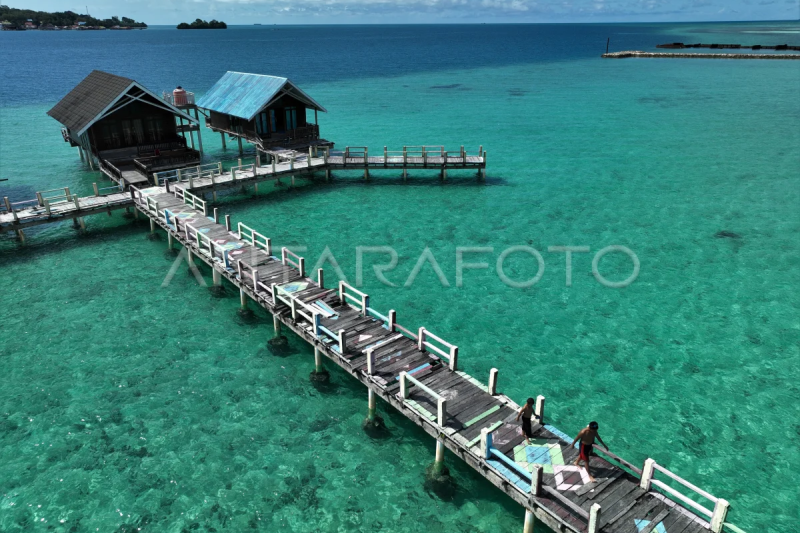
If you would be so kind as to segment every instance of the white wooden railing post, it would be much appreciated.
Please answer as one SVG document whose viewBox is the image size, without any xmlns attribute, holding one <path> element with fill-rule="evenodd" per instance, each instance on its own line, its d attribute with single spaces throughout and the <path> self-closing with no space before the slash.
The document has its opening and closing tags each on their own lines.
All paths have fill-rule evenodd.
<svg viewBox="0 0 800 533">
<path fill-rule="evenodd" d="M 588 525 L 587 529 L 587 533 L 597 533 L 600 527 L 600 523 L 601 507 L 598 503 L 595 503 L 591 506 L 590 511 Z"/>
<path fill-rule="evenodd" d="M 540 496 L 542 491 L 543 473 L 543 468 L 541 465 L 537 465 L 532 472 L 531 481 L 530 493 L 534 496 Z"/>
<path fill-rule="evenodd" d="M 491 396 L 495 396 L 497 393 L 497 385 L 498 369 L 492 368 L 489 375 L 489 382 L 487 391 Z"/>
<path fill-rule="evenodd" d="M 374 353 L 374 349 L 369 349 L 367 352 L 367 371 L 368 375 L 373 375 L 374 373 L 375 358 Z"/>
<path fill-rule="evenodd" d="M 440 396 L 437 401 L 437 405 L 438 409 L 437 410 L 438 418 L 437 422 L 439 426 L 443 428 L 445 426 L 447 417 L 446 404 L 446 399 Z"/>
<path fill-rule="evenodd" d="M 288 251 L 286 247 L 282 247 L 281 253 L 282 252 L 281 260 L 283 265 L 287 265 L 288 259 L 288 255 L 287 253 Z"/>
<path fill-rule="evenodd" d="M 425 350 L 424 341 L 425 343 L 425 329 L 424 327 L 420 327 L 418 331 L 418 350 L 424 352 Z"/>
<path fill-rule="evenodd" d="M 324 288 L 324 271 L 321 267 L 317 272 L 318 276 L 318 285 L 320 288 Z"/>
<path fill-rule="evenodd" d="M 292 297 L 290 299 L 291 305 L 291 309 L 292 319 L 296 321 L 297 319 L 297 315 L 296 298 Z"/>
<path fill-rule="evenodd" d="M 647 458 L 643 466 L 640 481 L 640 488 L 646 491 L 650 491 L 652 478 L 653 478 L 655 462 L 652 458 Z"/>
<path fill-rule="evenodd" d="M 319 337 L 320 334 L 321 316 L 318 312 L 314 312 L 313 315 L 313 332 L 315 336 L 315 337 Z"/>
<path fill-rule="evenodd" d="M 450 362 L 449 366 L 451 371 L 456 371 L 458 367 L 457 368 L 458 352 L 458 346 L 452 346 L 450 350 Z"/>
<path fill-rule="evenodd" d="M 489 428 L 483 428 L 481 431 L 481 454 L 484 459 L 488 459 L 491 458 L 492 434 L 489 430 Z"/>
<path fill-rule="evenodd" d="M 234 181 L 235 183 L 236 177 L 236 169 L 234 168 L 231 169 L 232 181 Z"/>
<path fill-rule="evenodd" d="M 223 169 L 222 164 L 223 163 L 219 162 L 217 164 L 218 175 L 219 173 L 220 175 L 223 173 Z"/>
<path fill-rule="evenodd" d="M 346 349 L 346 344 L 345 331 L 346 330 L 342 329 L 338 331 L 338 340 L 341 354 L 344 354 Z"/>
<path fill-rule="evenodd" d="M 95 196 L 100 196 L 99 194 L 99 190 L 97 184 L 98 183 L 93 183 L 93 188 Z"/>
<path fill-rule="evenodd" d="M 544 412 L 545 402 L 545 397 L 542 395 L 538 395 L 536 399 L 535 408 L 534 413 L 538 420 L 540 424 L 544 424 L 543 416 Z"/>
<path fill-rule="evenodd" d="M 405 167 L 407 164 L 407 147 L 405 146 L 403 146 L 403 163 Z"/>
<path fill-rule="evenodd" d="M 724 499 L 718 499 L 715 504 L 711 520 L 711 531 L 714 533 L 722 533 L 726 517 L 729 507 L 729 502 Z"/>
<path fill-rule="evenodd" d="M 369 307 L 369 296 L 365 294 L 363 295 L 362 296 L 362 309 L 361 309 L 363 316 L 367 316 L 368 312 L 367 310 Z"/>
<path fill-rule="evenodd" d="M 299 272 L 302 277 L 306 276 L 305 275 L 305 261 L 303 257 L 299 257 Z"/>
<path fill-rule="evenodd" d="M 272 169 L 272 173 L 275 174 L 276 172 L 276 159 L 278 159 L 274 156 L 272 156 L 271 161 Z"/>
<path fill-rule="evenodd" d="M 407 377 L 407 373 L 404 371 L 399 374 L 400 382 L 400 392 L 401 398 L 406 399 L 409 397 L 409 393 Z"/>
<path fill-rule="evenodd" d="M 384 167 L 388 166 L 388 155 L 387 146 L 384 146 Z"/>
<path fill-rule="evenodd" d="M 389 325 L 389 331 L 393 332 L 396 331 L 396 311 L 392 309 L 391 311 L 390 309 L 388 316 L 389 322 L 388 327 Z"/>
<path fill-rule="evenodd" d="M 339 298 L 342 304 L 346 304 L 345 296 L 345 286 L 344 281 L 340 281 L 339 284 Z"/>
</svg>

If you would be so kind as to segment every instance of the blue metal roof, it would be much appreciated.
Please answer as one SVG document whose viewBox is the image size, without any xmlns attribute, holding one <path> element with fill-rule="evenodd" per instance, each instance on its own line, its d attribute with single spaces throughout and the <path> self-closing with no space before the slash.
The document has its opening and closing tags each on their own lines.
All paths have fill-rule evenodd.
<svg viewBox="0 0 800 533">
<path fill-rule="evenodd" d="M 249 121 L 288 84 L 287 90 L 295 97 L 305 101 L 310 107 L 325 111 L 322 107 L 286 78 L 264 75 L 228 71 L 224 76 L 213 85 L 209 91 L 202 96 L 196 105 L 201 108 L 210 110 L 220 113 L 235 116 Z"/>
</svg>

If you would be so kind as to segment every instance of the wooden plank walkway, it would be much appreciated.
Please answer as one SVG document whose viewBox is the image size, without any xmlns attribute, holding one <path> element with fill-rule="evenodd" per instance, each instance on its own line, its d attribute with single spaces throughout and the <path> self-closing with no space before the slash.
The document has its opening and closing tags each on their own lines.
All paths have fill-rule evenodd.
<svg viewBox="0 0 800 533">
<path fill-rule="evenodd" d="M 655 469 L 680 479 L 649 460 L 641 471 L 612 454 L 593 459 L 593 472 L 598 480 L 591 484 L 585 472 L 572 464 L 578 451 L 570 446 L 571 438 L 552 425 L 544 424 L 544 397 L 538 397 L 533 441 L 526 445 L 514 415 L 520 406 L 496 390 L 496 370 L 487 386 L 458 368 L 458 348 L 422 328 L 413 331 L 397 323 L 396 312 L 381 313 L 371 306 L 367 295 L 340 281 L 338 288 L 325 287 L 320 271 L 316 280 L 306 274 L 304 260 L 285 249 L 274 255 L 269 238 L 241 224 L 236 232 L 205 215 L 205 203 L 182 189 L 151 188 L 133 191 L 137 208 L 168 233 L 170 247 L 176 240 L 187 250 L 190 263 L 199 260 L 211 267 L 215 285 L 226 279 L 239 289 L 242 306 L 251 300 L 273 315 L 277 332 L 285 325 L 315 348 L 315 354 L 324 355 L 410 419 L 477 471 L 553 530 L 581 533 L 634 533 L 641 530 L 674 533 L 697 533 L 709 530 L 721 532 L 728 503 L 711 495 L 716 507 L 704 511 L 713 524 L 651 488 L 661 483 L 653 477 Z"/>
<path fill-rule="evenodd" d="M 75 195 L 68 201 L 63 201 L 49 205 L 49 209 L 33 201 L 31 206 L 11 211 L 6 210 L 0 213 L 0 230 L 4 231 L 17 230 L 39 225 L 66 220 L 80 218 L 86 216 L 105 212 L 109 213 L 114 210 L 133 206 L 133 201 L 129 192 L 122 192 L 99 196 L 94 196 L 79 198 Z"/>
</svg>

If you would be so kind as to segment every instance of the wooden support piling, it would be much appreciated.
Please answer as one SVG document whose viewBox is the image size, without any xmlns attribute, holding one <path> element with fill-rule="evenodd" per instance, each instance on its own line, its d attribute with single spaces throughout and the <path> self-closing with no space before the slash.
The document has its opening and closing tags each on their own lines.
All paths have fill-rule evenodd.
<svg viewBox="0 0 800 533">
<path fill-rule="evenodd" d="M 222 145 L 222 149 L 225 150 L 227 149 L 226 145 L 226 141 L 224 132 L 220 132 Z"/>
<path fill-rule="evenodd" d="M 374 422 L 376 414 L 376 395 L 372 389 L 368 389 L 368 414 L 367 419 Z"/>
<path fill-rule="evenodd" d="M 155 234 L 156 228 L 155 220 L 151 218 L 150 219 L 150 232 L 151 234 Z"/>
<path fill-rule="evenodd" d="M 246 294 L 243 289 L 244 288 L 240 288 L 240 308 L 243 310 L 247 309 L 247 298 Z"/>
<path fill-rule="evenodd" d="M 437 438 L 436 445 L 435 460 L 433 470 L 435 474 L 441 472 L 444 467 L 444 452 L 445 448 L 444 443 L 441 438 Z"/>
<path fill-rule="evenodd" d="M 273 323 L 275 335 L 276 337 L 280 336 L 281 332 L 281 322 L 279 319 L 277 314 L 273 314 Z"/>
<path fill-rule="evenodd" d="M 314 350 L 315 364 L 315 372 L 320 373 L 324 371 L 323 357 L 318 347 L 315 346 Z"/>
<path fill-rule="evenodd" d="M 239 155 L 243 154 L 243 150 L 242 139 L 241 137 L 237 137 L 238 141 Z M 241 159 L 239 164 L 240 166 L 241 164 Z"/>
<path fill-rule="evenodd" d="M 168 249 L 171 250 L 174 248 L 174 239 L 172 233 L 168 231 L 167 233 L 168 241 Z"/>
<path fill-rule="evenodd" d="M 221 285 L 221 275 L 217 268 L 212 268 L 212 277 L 213 285 L 217 287 Z"/>
<path fill-rule="evenodd" d="M 532 511 L 526 509 L 523 529 L 523 533 L 534 533 L 535 522 L 536 522 L 535 516 Z"/>
<path fill-rule="evenodd" d="M 20 230 L 16 230 L 17 236 L 23 246 L 26 244 L 26 239 L 23 229 L 18 229 Z"/>
</svg>

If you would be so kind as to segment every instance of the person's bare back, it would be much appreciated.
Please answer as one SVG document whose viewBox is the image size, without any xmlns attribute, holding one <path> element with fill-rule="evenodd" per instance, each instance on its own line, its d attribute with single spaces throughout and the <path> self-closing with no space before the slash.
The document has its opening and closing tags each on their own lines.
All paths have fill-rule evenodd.
<svg viewBox="0 0 800 533">
<path fill-rule="evenodd" d="M 590 482 L 594 482 L 595 480 L 591 473 L 589 465 L 590 457 L 593 453 L 593 448 L 596 438 L 607 451 L 608 447 L 599 435 L 598 431 L 599 427 L 598 422 L 592 421 L 589 425 L 581 430 L 570 445 L 570 448 L 574 446 L 576 442 L 580 441 L 579 457 L 575 460 L 574 464 L 577 465 L 582 461 L 589 477 Z"/>
</svg>

